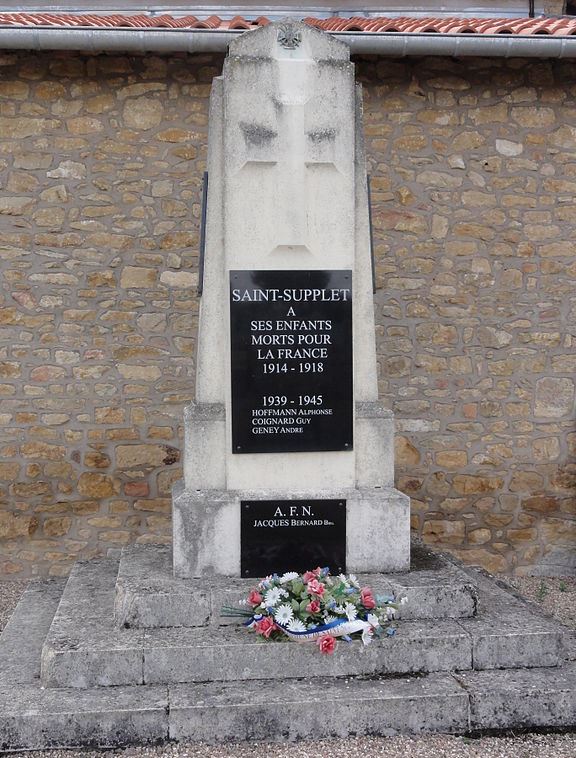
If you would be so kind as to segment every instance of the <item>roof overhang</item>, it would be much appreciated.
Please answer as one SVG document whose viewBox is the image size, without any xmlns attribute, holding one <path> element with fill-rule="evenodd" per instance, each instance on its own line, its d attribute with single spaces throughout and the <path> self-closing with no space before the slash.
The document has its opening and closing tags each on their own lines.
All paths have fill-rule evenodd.
<svg viewBox="0 0 576 758">
<path fill-rule="evenodd" d="M 463 56 L 566 58 L 576 57 L 576 17 L 544 18 L 382 17 L 360 17 L 346 18 L 332 16 L 328 18 L 307 17 L 300 20 L 335 35 L 351 47 L 351 53 L 400 57 L 405 56 Z M 225 52 L 232 39 L 248 30 L 271 22 L 268 17 L 223 19 L 217 16 L 208 17 L 138 14 L 119 15 L 67 13 L 0 13 L 0 49 L 59 50 L 125 53 L 187 53 Z"/>
</svg>

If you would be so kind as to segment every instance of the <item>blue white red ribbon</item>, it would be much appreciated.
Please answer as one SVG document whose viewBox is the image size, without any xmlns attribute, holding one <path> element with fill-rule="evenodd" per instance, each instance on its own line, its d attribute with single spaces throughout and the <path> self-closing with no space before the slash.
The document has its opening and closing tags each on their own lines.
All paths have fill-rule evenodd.
<svg viewBox="0 0 576 758">
<path fill-rule="evenodd" d="M 356 619 L 351 621 L 347 619 L 337 619 L 326 624 L 321 625 L 305 631 L 292 631 L 275 621 L 276 626 L 293 641 L 302 642 L 312 641 L 322 636 L 327 635 L 334 637 L 347 636 L 359 632 L 363 632 L 363 641 L 365 645 L 369 643 L 371 631 L 375 627 L 367 621 L 360 619 Z M 246 622 L 246 626 L 251 626 L 263 617 L 254 617 Z"/>
</svg>

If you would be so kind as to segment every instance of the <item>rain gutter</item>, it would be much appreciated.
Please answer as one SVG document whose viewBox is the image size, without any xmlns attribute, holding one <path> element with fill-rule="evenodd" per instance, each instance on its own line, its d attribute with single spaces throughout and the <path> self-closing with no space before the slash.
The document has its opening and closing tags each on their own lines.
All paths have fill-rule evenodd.
<svg viewBox="0 0 576 758">
<path fill-rule="evenodd" d="M 167 53 L 186 52 L 191 53 L 226 52 L 230 42 L 246 30 L 163 29 L 103 28 L 94 29 L 61 27 L 11 27 L 0 27 L 0 49 L 53 50 L 70 50 L 95 52 L 135 53 Z M 495 57 L 576 58 L 576 36 L 493 34 L 398 33 L 394 32 L 331 32 L 334 36 L 349 45 L 352 53 L 399 57 L 410 56 Z"/>
</svg>

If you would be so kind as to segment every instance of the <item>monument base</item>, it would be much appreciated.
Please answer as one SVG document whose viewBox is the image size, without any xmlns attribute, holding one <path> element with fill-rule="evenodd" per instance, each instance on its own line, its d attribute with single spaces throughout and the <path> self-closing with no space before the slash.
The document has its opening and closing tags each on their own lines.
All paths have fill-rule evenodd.
<svg viewBox="0 0 576 758">
<path fill-rule="evenodd" d="M 180 580 L 170 576 L 170 549 L 138 546 L 126 548 L 121 560 L 110 558 L 76 564 L 68 580 L 32 581 L 0 638 L 0 750 L 24 750 L 69 747 L 112 747 L 172 740 L 217 741 L 311 739 L 360 735 L 443 733 L 472 734 L 484 731 L 535 728 L 573 728 L 576 724 L 576 678 L 575 651 L 570 631 L 483 574 L 416 547 L 410 573 L 369 577 L 375 587 L 402 592 L 410 599 L 394 636 L 364 647 L 361 642 L 339 643 L 334 655 L 322 656 L 314 645 L 262 643 L 240 625 L 223 624 L 217 613 L 221 603 L 236 599 L 251 581 L 239 579 Z M 200 627 L 151 628 L 151 624 L 192 621 Z M 434 616 L 422 622 L 417 616 L 428 613 Z"/>
<path fill-rule="evenodd" d="M 124 548 L 119 565 L 116 587 L 114 612 L 117 626 L 134 628 L 197 627 L 208 624 L 237 625 L 237 619 L 219 616 L 222 606 L 236 606 L 255 585 L 255 580 L 214 576 L 200 579 L 183 579 L 174 576 L 172 568 L 172 550 L 165 546 L 147 546 L 135 545 Z M 412 550 L 411 570 L 404 573 L 359 575 L 360 584 L 370 586 L 376 594 L 406 597 L 407 603 L 402 609 L 402 619 L 407 620 L 440 620 L 473 617 L 477 612 L 477 590 L 468 577 L 448 562 L 437 559 L 428 551 L 417 545 Z"/>
<path fill-rule="evenodd" d="M 181 578 L 219 576 L 241 577 L 241 504 L 246 501 L 276 501 L 282 513 L 289 513 L 291 504 L 320 500 L 346 502 L 346 515 L 345 570 L 349 572 L 382 573 L 408 570 L 410 565 L 410 498 L 392 487 L 352 489 L 333 492 L 324 490 L 274 491 L 187 490 L 180 481 L 173 489 L 173 523 L 174 575 Z M 293 566 L 294 570 L 305 570 L 314 566 Z M 272 528 L 268 528 L 262 538 L 263 542 L 268 538 Z"/>
</svg>

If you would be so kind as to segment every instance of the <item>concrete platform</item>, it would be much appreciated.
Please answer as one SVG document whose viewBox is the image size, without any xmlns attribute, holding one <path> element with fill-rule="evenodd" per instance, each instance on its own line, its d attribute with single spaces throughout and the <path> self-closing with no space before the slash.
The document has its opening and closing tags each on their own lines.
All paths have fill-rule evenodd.
<svg viewBox="0 0 576 758">
<path fill-rule="evenodd" d="M 236 622 L 219 616 L 222 605 L 234 605 L 246 597 L 255 580 L 218 577 L 207 579 L 179 579 L 172 574 L 172 550 L 165 546 L 136 546 L 126 547 L 122 553 L 117 577 L 114 613 L 118 626 L 142 628 L 189 627 Z M 376 594 L 406 596 L 409 601 L 402 611 L 403 619 L 444 619 L 469 617 L 475 615 L 477 607 L 477 591 L 471 578 L 443 559 L 416 545 L 412 551 L 412 571 L 403 573 L 359 575 L 361 582 L 371 586 Z"/>
<path fill-rule="evenodd" d="M 479 592 L 479 616 L 454 620 L 402 622 L 396 637 L 380 644 L 390 658 L 405 662 L 432 655 L 434 648 L 447 671 L 387 674 L 385 667 L 368 675 L 362 673 L 382 660 L 375 645 L 362 650 L 339 644 L 343 657 L 325 658 L 292 643 L 274 645 L 241 643 L 243 631 L 214 625 L 201 629 L 118 629 L 112 616 L 118 561 L 107 559 L 77 565 L 64 590 L 64 580 L 32 582 L 0 638 L 0 750 L 25 750 L 64 747 L 111 747 L 171 740 L 231 741 L 257 739 L 276 740 L 369 734 L 472 733 L 481 731 L 537 727 L 576 728 L 576 664 L 563 661 L 565 628 L 537 614 L 526 604 L 482 575 L 471 571 Z M 260 679 L 178 683 L 178 666 L 186 665 L 192 639 L 197 647 L 195 676 L 207 676 L 229 668 L 244 677 L 241 659 L 250 647 L 255 657 L 246 661 L 251 675 L 260 662 Z M 75 683 L 73 687 L 44 687 L 40 679 L 41 648 L 54 650 L 54 658 L 42 666 Z M 92 635 L 91 646 L 82 648 L 79 639 L 69 638 L 66 624 L 82 613 L 81 623 Z M 111 686 L 94 686 L 118 681 L 129 673 L 138 684 Z M 444 653 L 439 642 L 431 643 L 432 628 L 444 632 Z M 347 674 L 346 652 L 356 665 L 354 676 Z M 498 659 L 516 668 L 494 670 Z M 454 670 L 465 664 L 492 668 Z M 175 680 L 167 684 L 153 683 L 155 678 Z M 219 635 L 212 640 L 201 637 L 208 632 Z M 309 678 L 311 664 L 317 667 Z M 524 656 L 522 669 L 516 664 Z"/>
</svg>

